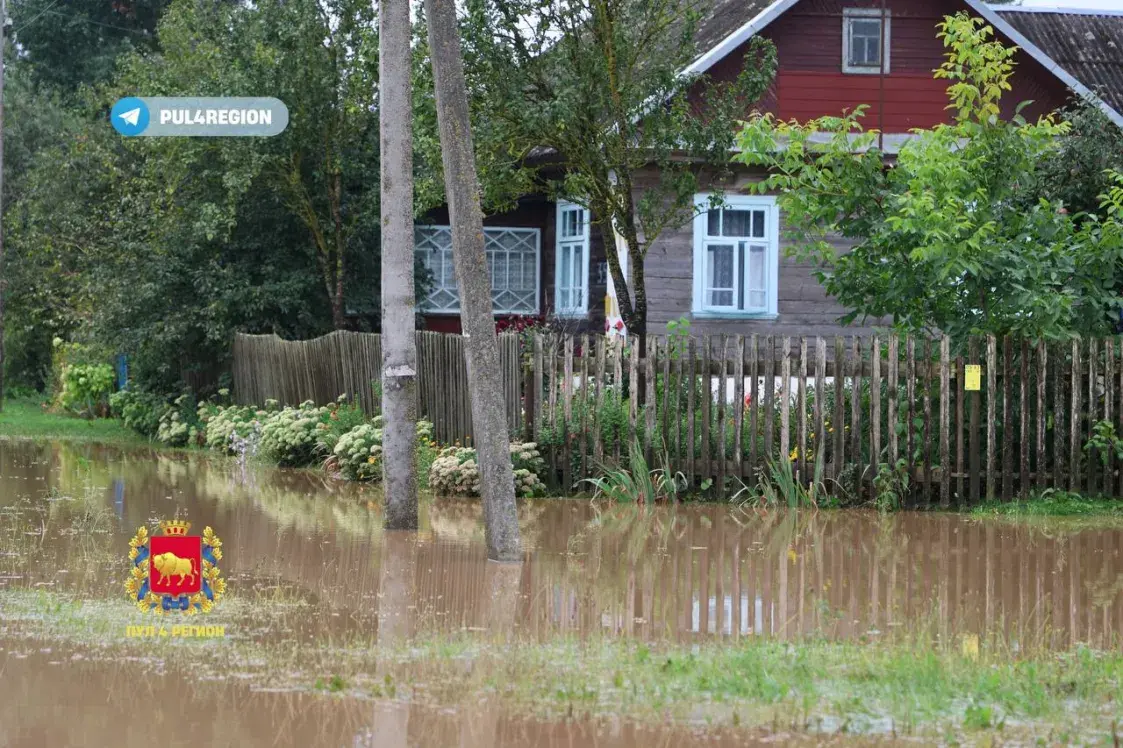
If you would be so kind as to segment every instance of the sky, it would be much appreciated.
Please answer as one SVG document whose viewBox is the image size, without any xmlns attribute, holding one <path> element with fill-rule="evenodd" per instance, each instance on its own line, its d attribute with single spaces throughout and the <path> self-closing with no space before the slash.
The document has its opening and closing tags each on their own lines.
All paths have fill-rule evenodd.
<svg viewBox="0 0 1123 748">
<path fill-rule="evenodd" d="M 1023 0 L 1019 5 L 1026 7 L 1047 7 L 1070 8 L 1082 8 L 1116 10 L 1123 12 L 1123 0 Z"/>
</svg>

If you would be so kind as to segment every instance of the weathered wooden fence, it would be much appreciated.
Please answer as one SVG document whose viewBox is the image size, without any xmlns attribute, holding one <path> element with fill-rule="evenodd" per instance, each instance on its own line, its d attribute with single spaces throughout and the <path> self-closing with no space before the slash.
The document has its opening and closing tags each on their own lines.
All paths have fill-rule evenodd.
<svg viewBox="0 0 1123 748">
<path fill-rule="evenodd" d="M 286 341 L 275 335 L 235 335 L 233 351 L 233 395 L 237 402 L 260 404 L 271 398 L 287 405 L 295 405 L 308 399 L 322 405 L 344 394 L 355 398 L 366 413 L 373 414 L 379 411 L 379 397 L 376 388 L 381 379 L 381 347 L 379 334 L 337 331 L 318 338 L 304 341 Z M 434 423 L 435 437 L 444 444 L 471 439 L 471 416 L 463 337 L 420 331 L 416 333 L 419 407 L 421 415 Z M 521 381 L 517 339 L 512 335 L 500 335 L 500 363 L 504 376 L 508 424 L 513 432 L 522 428 Z"/>
<path fill-rule="evenodd" d="M 819 478 L 871 496 L 893 468 L 910 477 L 912 499 L 922 504 L 965 503 L 1050 487 L 1094 493 L 1123 492 L 1123 474 L 1113 452 L 1086 447 L 1101 421 L 1123 434 L 1123 346 L 1118 339 L 1077 340 L 1052 344 L 1011 339 L 923 339 L 895 336 L 827 339 L 759 336 L 649 337 L 642 355 L 635 339 L 621 349 L 600 339 L 538 338 L 529 343 L 528 430 L 544 447 L 566 486 L 590 474 L 599 462 L 626 458 L 627 444 L 640 444 L 651 466 L 682 472 L 694 485 L 728 486 L 734 478 L 751 485 L 762 467 L 787 459 L 803 483 Z M 978 389 L 967 389 L 969 367 L 978 367 Z"/>
<path fill-rule="evenodd" d="M 622 345 L 599 336 L 505 335 L 500 338 L 509 424 L 513 433 L 538 442 L 563 490 L 594 474 L 600 464 L 626 461 L 630 443 L 641 447 L 650 466 L 682 473 L 693 485 L 728 490 L 740 481 L 751 486 L 762 468 L 788 460 L 801 482 L 818 479 L 872 496 L 891 470 L 909 477 L 913 499 L 921 504 L 965 503 L 1050 487 L 1094 493 L 1123 491 L 1123 471 L 1112 450 L 1085 448 L 1101 421 L 1123 434 L 1123 341 L 1111 338 L 1049 343 L 989 338 L 963 340 L 898 337 L 797 338 L 768 336 L 648 337 L 643 352 L 635 338 Z M 379 379 L 378 335 L 335 333 L 313 341 L 287 342 L 272 336 L 239 336 L 235 342 L 234 375 L 236 397 L 242 402 L 329 400 L 344 392 L 358 396 L 368 412 L 376 409 L 370 383 Z M 470 435 L 469 389 L 460 336 L 421 332 L 417 335 L 421 413 L 435 422 L 437 438 L 447 443 Z M 970 367 L 979 367 L 978 389 L 967 389 Z"/>
</svg>

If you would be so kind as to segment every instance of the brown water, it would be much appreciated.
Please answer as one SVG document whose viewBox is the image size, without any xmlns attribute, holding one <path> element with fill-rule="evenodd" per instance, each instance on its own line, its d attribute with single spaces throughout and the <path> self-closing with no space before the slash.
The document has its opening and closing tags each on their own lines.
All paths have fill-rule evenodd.
<svg viewBox="0 0 1123 748">
<path fill-rule="evenodd" d="M 299 471 L 243 470 L 231 461 L 76 445 L 0 442 L 0 745 L 141 744 L 159 734 L 168 745 L 186 715 L 204 714 L 201 745 L 679 745 L 702 739 L 719 745 L 730 736 L 666 730 L 645 735 L 625 722 L 533 723 L 480 709 L 445 711 L 414 705 L 263 692 L 227 682 L 196 683 L 134 663 L 107 664 L 21 635 L 21 621 L 4 617 L 4 595 L 41 589 L 88 601 L 124 601 L 128 541 L 138 527 L 178 515 L 192 521 L 196 533 L 209 524 L 222 539 L 230 600 L 270 601 L 268 620 L 248 615 L 231 623 L 239 636 L 270 641 L 384 642 L 443 632 L 507 630 L 517 637 L 632 636 L 650 640 L 814 636 L 849 639 L 893 636 L 900 631 L 941 637 L 1000 636 L 1015 646 L 1119 646 L 1123 615 L 1123 527 L 1019 526 L 952 515 L 843 512 L 795 515 L 709 505 L 656 508 L 596 507 L 586 501 L 529 501 L 519 507 L 527 558 L 513 570 L 486 562 L 479 505 L 471 502 L 425 501 L 417 536 L 388 536 L 382 531 L 378 492 Z"/>
</svg>

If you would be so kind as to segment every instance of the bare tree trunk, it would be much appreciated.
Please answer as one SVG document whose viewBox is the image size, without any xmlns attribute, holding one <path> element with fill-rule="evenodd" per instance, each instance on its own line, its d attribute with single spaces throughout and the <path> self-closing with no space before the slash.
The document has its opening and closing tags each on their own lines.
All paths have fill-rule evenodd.
<svg viewBox="0 0 1123 748">
<path fill-rule="evenodd" d="M 460 301 L 462 326 L 465 338 L 473 424 L 479 467 L 488 555 L 491 560 L 510 562 L 520 560 L 520 540 L 498 351 L 485 250 L 479 189 L 475 165 L 466 88 L 454 0 L 425 0 L 446 193 L 448 201 Z"/>
<path fill-rule="evenodd" d="M 333 329 L 346 329 L 344 286 L 346 238 L 345 240 L 341 208 L 342 197 L 341 174 L 337 169 L 331 178 L 330 199 L 334 231 L 335 257 L 335 284 L 332 297 Z"/>
<path fill-rule="evenodd" d="M 417 415 L 413 227 L 413 195 L 411 67 L 409 0 L 383 0 L 380 7 L 380 122 L 381 234 L 382 376 L 383 453 L 385 502 L 385 526 L 390 529 L 416 529 L 418 525 L 415 443 Z"/>
</svg>

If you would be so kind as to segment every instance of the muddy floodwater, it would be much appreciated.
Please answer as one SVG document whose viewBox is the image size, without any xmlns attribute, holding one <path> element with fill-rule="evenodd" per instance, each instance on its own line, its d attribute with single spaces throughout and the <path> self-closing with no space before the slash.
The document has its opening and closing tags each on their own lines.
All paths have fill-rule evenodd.
<svg viewBox="0 0 1123 748">
<path fill-rule="evenodd" d="M 129 610 L 124 594 L 129 540 L 137 528 L 177 516 L 191 521 L 194 534 L 209 525 L 222 540 L 229 612 L 222 618 L 197 617 L 192 624 L 221 620 L 231 635 L 271 644 L 379 642 L 503 629 L 516 640 L 606 636 L 682 642 L 760 637 L 870 640 L 922 629 L 939 638 L 1000 637 L 1014 647 L 1119 649 L 1123 624 L 1123 527 L 1093 522 L 1019 524 L 944 514 L 825 512 L 798 515 L 715 505 L 689 505 L 642 510 L 573 500 L 544 500 L 520 504 L 526 562 L 513 570 L 487 563 L 478 503 L 425 499 L 417 536 L 386 536 L 381 527 L 380 497 L 374 488 L 332 481 L 308 472 L 246 468 L 231 461 L 97 446 L 0 441 L 0 746 L 135 745 L 396 745 L 444 746 L 571 745 L 741 745 L 745 738 L 577 719 L 559 723 L 521 719 L 488 709 L 442 709 L 390 700 L 357 701 L 240 682 L 217 673 L 201 678 L 133 661 L 92 656 L 90 642 L 53 641 L 14 612 L 37 600 L 75 600 Z M 99 638 L 125 637 L 124 625 L 97 632 Z"/>
</svg>

